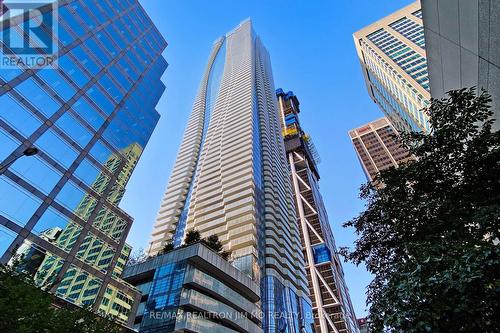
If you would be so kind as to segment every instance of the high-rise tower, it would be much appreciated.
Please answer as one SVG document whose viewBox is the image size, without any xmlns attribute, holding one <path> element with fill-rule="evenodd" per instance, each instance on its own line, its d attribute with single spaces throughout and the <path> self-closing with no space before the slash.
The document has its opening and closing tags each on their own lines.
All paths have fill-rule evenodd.
<svg viewBox="0 0 500 333">
<path fill-rule="evenodd" d="M 297 220 L 301 230 L 301 237 L 310 292 L 314 313 L 316 332 L 320 333 L 337 332 L 358 332 L 355 316 L 347 286 L 345 282 L 341 261 L 338 255 L 332 231 L 319 189 L 318 155 L 309 135 L 304 132 L 300 126 L 299 117 L 300 108 L 298 99 L 292 92 L 284 93 L 283 89 L 278 89 L 277 93 L 282 122 L 285 147 L 290 169 Z"/>
<path fill-rule="evenodd" d="M 300 241 L 300 232 L 293 209 L 291 188 L 281 132 L 281 126 L 276 99 L 269 55 L 258 36 L 253 31 L 251 21 L 243 21 L 236 29 L 215 41 L 193 108 L 159 212 L 150 243 L 149 254 L 157 254 L 167 242 L 173 242 L 175 246 L 179 246 L 188 230 L 197 229 L 203 237 L 217 234 L 226 249 L 232 252 L 231 260 L 233 265 L 256 281 L 260 281 L 264 332 L 274 332 L 287 328 L 292 332 L 312 331 L 311 317 L 306 315 L 310 308 L 304 264 Z"/>
<path fill-rule="evenodd" d="M 398 143 L 395 137 L 398 134 L 389 121 L 385 118 L 381 118 L 358 128 L 349 131 L 349 134 L 364 172 L 368 181 L 373 181 L 378 173 L 391 167 L 397 167 L 401 164 L 413 158 L 409 151 Z"/>
<path fill-rule="evenodd" d="M 91 306 L 96 311 L 115 316 L 119 322 L 130 324 L 129 315 L 139 303 L 140 292 L 119 278 L 131 249 L 124 243 L 132 223 L 132 218 L 118 206 L 132 172 L 159 118 L 155 107 L 165 88 L 159 79 L 168 65 L 161 55 L 166 46 L 165 41 L 137 0 L 80 0 L 76 1 L 45 1 L 45 5 L 24 15 L 0 18 L 2 65 L 15 63 L 8 68 L 0 67 L 0 255 L 2 264 L 11 264 L 17 269 L 31 274 L 38 285 L 77 305 Z M 20 53 L 30 51 L 19 47 L 18 41 L 30 35 L 33 25 L 37 26 L 39 36 L 46 37 L 36 41 L 50 44 L 58 61 L 50 67 L 26 66 Z M 17 2 L 10 1 L 5 16 L 20 11 L 9 7 Z M 39 56 L 42 49 L 37 47 L 34 54 Z M 59 34 L 52 30 L 54 21 Z M 23 20 L 30 16 L 30 24 Z"/>
<path fill-rule="evenodd" d="M 376 102 L 387 117 L 399 132 L 410 131 L 422 131 L 426 133 L 430 131 L 429 121 L 426 114 L 421 110 L 429 105 L 430 96 L 423 23 L 420 2 L 417 1 L 354 33 L 354 40 L 369 95 Z"/>
</svg>

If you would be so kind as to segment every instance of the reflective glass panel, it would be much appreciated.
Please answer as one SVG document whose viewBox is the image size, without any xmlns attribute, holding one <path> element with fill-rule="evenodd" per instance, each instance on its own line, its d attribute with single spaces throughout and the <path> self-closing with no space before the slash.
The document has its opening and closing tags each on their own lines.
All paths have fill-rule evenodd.
<svg viewBox="0 0 500 333">
<path fill-rule="evenodd" d="M 76 241 L 82 229 L 81 226 L 64 215 L 54 209 L 49 207 L 37 222 L 32 231 L 34 233 L 62 249 L 68 251 L 70 251 L 73 245 Z"/>
<path fill-rule="evenodd" d="M 97 201 L 94 197 L 87 193 L 71 181 L 68 181 L 57 196 L 56 200 L 76 215 L 85 220 L 87 220 L 95 208 Z"/>
<path fill-rule="evenodd" d="M 77 143 L 82 149 L 89 143 L 93 136 L 77 119 L 72 116 L 67 112 L 59 118 L 55 124 Z"/>
<path fill-rule="evenodd" d="M 3 256 L 6 251 L 11 244 L 14 240 L 16 238 L 17 234 L 12 231 L 4 226 L 0 225 L 0 257 Z"/>
<path fill-rule="evenodd" d="M 61 178 L 61 174 L 52 167 L 48 165 L 38 157 L 27 157 L 23 156 L 16 161 L 10 168 L 13 171 L 20 177 L 25 179 L 29 183 L 37 188 L 45 194 L 49 194 Z"/>
<path fill-rule="evenodd" d="M 0 163 L 6 159 L 19 145 L 20 143 L 15 139 L 1 129 L 0 130 Z"/>
<path fill-rule="evenodd" d="M 43 79 L 64 101 L 68 101 L 76 92 L 76 90 L 59 74 L 57 70 L 48 68 L 46 68 L 37 72 L 37 75 Z"/>
<path fill-rule="evenodd" d="M 87 90 L 87 95 L 105 114 L 109 115 L 113 112 L 114 108 L 114 106 L 110 99 L 107 98 L 100 89 L 99 89 L 97 84 L 96 84 Z"/>
<path fill-rule="evenodd" d="M 72 147 L 61 138 L 57 135 L 52 130 L 48 130 L 36 141 L 36 145 L 53 158 L 65 167 L 69 168 L 75 159 L 77 158 L 78 154 Z"/>
<path fill-rule="evenodd" d="M 3 94 L 5 95 L 0 96 L 0 118 L 7 122 L 14 128 L 26 137 L 28 137 L 41 125 L 41 121 L 33 114 L 14 100 L 15 99 L 7 94 Z"/>
<path fill-rule="evenodd" d="M 0 214 L 5 217 L 18 224 L 24 226 L 33 215 L 40 205 L 42 201 L 32 194 L 22 189 L 4 176 L 0 176 Z"/>
<path fill-rule="evenodd" d="M 74 103 L 72 107 L 74 111 L 75 111 L 90 125 L 95 129 L 99 129 L 104 122 L 104 120 L 100 113 L 94 109 L 94 107 L 87 102 L 83 96 L 78 101 Z"/>
<path fill-rule="evenodd" d="M 60 68 L 81 88 L 89 81 L 89 79 L 85 73 L 76 65 L 68 55 L 66 55 L 61 58 L 60 58 L 58 63 Z"/>
<path fill-rule="evenodd" d="M 60 105 L 37 84 L 34 82 L 33 78 L 29 78 L 16 86 L 15 90 L 22 94 L 25 99 L 27 100 L 36 108 L 46 116 L 49 117 L 51 116 L 59 109 Z"/>
</svg>

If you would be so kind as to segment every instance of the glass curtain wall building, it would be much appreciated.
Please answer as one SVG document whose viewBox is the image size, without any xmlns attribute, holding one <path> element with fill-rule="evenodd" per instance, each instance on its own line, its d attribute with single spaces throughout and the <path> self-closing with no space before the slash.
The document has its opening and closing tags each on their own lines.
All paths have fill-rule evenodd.
<svg viewBox="0 0 500 333">
<path fill-rule="evenodd" d="M 378 105 L 399 132 L 412 131 L 422 131 L 426 133 L 431 131 L 428 116 L 421 110 L 429 105 L 430 98 L 424 32 L 420 2 L 416 2 L 354 33 L 354 40 L 368 92 L 370 96 Z"/>
<path fill-rule="evenodd" d="M 155 107 L 165 88 L 160 79 L 168 64 L 161 55 L 167 44 L 137 0 L 120 1 L 116 0 L 66 1 L 55 2 L 58 13 L 58 34 L 52 37 L 58 47 L 57 66 L 46 68 L 30 68 L 20 63 L 16 68 L 0 69 L 0 220 L 0 255 L 2 264 L 9 264 L 32 275 L 38 285 L 77 305 L 92 306 L 93 310 L 114 316 L 123 324 L 129 323 L 129 313 L 135 312 L 134 303 L 140 299 L 140 292 L 119 278 L 131 249 L 125 242 L 133 219 L 118 207 L 132 172 L 159 118 Z M 20 39 L 25 32 L 22 17 L 2 23 L 2 35 Z M 13 53 L 6 40 L 1 39 L 2 55 Z M 29 18 L 40 25 L 44 32 L 50 31 L 38 15 Z M 40 151 L 34 156 L 22 156 L 27 147 L 35 147 Z M 51 5 L 39 8 L 39 15 L 48 15 Z"/>
<path fill-rule="evenodd" d="M 256 281 L 260 281 L 262 306 L 264 315 L 263 326 L 265 332 L 311 332 L 312 324 L 304 263 L 300 241 L 300 231 L 294 215 L 290 183 L 282 136 L 269 55 L 263 44 L 252 28 L 251 22 L 247 19 L 235 29 L 215 42 L 193 108 L 159 212 L 150 243 L 149 255 L 157 254 L 169 241 L 179 246 L 188 230 L 197 229 L 203 238 L 216 233 L 226 249 L 232 253 L 230 261 L 236 267 Z"/>
<path fill-rule="evenodd" d="M 258 303 L 260 296 L 259 285 L 248 276 L 231 265 L 201 242 L 185 247 L 181 247 L 162 255 L 151 258 L 142 263 L 126 267 L 123 278 L 141 290 L 143 296 L 136 316 L 134 328 L 142 333 L 165 332 L 181 332 L 228 333 L 232 332 L 249 333 L 261 333 L 261 311 Z"/>
<path fill-rule="evenodd" d="M 297 221 L 300 226 L 302 246 L 305 259 L 305 268 L 307 272 L 309 287 L 314 313 L 316 332 L 321 333 L 335 332 L 350 333 L 358 332 L 355 315 L 345 280 L 344 274 L 327 214 L 319 188 L 319 175 L 317 165 L 319 161 L 319 157 L 310 137 L 302 129 L 299 122 L 300 104 L 296 96 L 291 91 L 286 93 L 281 89 L 277 89 L 277 95 L 282 121 L 284 142 L 290 169 L 290 174 L 293 190 Z"/>
</svg>

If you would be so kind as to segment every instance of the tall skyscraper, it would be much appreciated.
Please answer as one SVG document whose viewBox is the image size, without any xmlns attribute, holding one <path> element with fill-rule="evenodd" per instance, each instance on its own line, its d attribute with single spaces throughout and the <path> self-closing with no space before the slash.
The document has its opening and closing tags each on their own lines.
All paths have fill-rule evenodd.
<svg viewBox="0 0 500 333">
<path fill-rule="evenodd" d="M 137 0 L 48 1 L 36 11 L 1 19 L 0 115 L 0 263 L 13 265 L 17 269 L 31 274 L 38 285 L 77 305 L 92 306 L 93 310 L 116 317 L 119 322 L 130 325 L 129 313 L 135 312 L 140 296 L 138 290 L 119 279 L 131 248 L 124 242 L 134 220 L 118 206 L 132 172 L 159 118 L 155 107 L 165 88 L 159 79 L 168 65 L 161 55 L 167 44 Z M 38 63 L 26 66 L 28 48 L 16 42 L 33 33 L 32 23 L 36 23 L 39 43 L 49 44 L 58 62 L 44 68 Z M 44 49 L 37 47 L 34 54 L 39 56 Z M 5 14 L 15 12 L 11 7 Z M 24 20 L 30 16 L 30 24 Z"/>
<path fill-rule="evenodd" d="M 350 136 L 358 157 L 368 181 L 373 181 L 376 176 L 380 171 L 385 170 L 391 167 L 398 167 L 400 164 L 412 159 L 408 151 L 397 142 L 394 136 L 397 135 L 397 132 L 386 118 L 382 118 L 348 132 Z"/>
<path fill-rule="evenodd" d="M 318 155 L 309 135 L 304 132 L 299 123 L 300 104 L 293 92 L 284 93 L 283 89 L 277 89 L 277 96 L 281 115 L 286 153 L 290 167 L 297 221 L 300 226 L 302 246 L 305 259 L 305 268 L 307 273 L 311 298 L 314 311 L 316 333 L 341 332 L 358 332 L 356 319 L 345 280 L 341 262 L 336 247 L 335 242 L 327 214 L 319 188 L 319 174 L 317 166 Z"/>
<path fill-rule="evenodd" d="M 167 242 L 173 242 L 175 246 L 179 246 L 188 230 L 197 229 L 203 237 L 217 234 L 225 248 L 233 253 L 230 260 L 235 267 L 260 283 L 264 332 L 275 332 L 287 329 L 291 332 L 312 331 L 312 319 L 307 314 L 311 311 L 300 241 L 300 230 L 295 218 L 287 163 L 285 153 L 269 55 L 263 44 L 252 28 L 251 22 L 247 19 L 235 29 L 215 42 L 202 80 L 175 164 L 158 215 L 150 243 L 149 254 L 157 254 Z"/>
<path fill-rule="evenodd" d="M 500 50 L 498 46 L 500 42 L 500 1 L 484 1 L 476 0 L 460 1 L 422 0 L 422 7 L 430 84 L 430 91 L 433 98 L 442 98 L 447 91 L 476 86 L 479 93 L 481 88 L 485 88 L 492 97 L 492 108 L 495 113 L 496 127 L 500 129 Z"/>
<path fill-rule="evenodd" d="M 424 32 L 420 2 L 416 2 L 354 33 L 354 40 L 369 95 L 376 102 L 387 117 L 399 132 L 410 131 L 422 131 L 426 133 L 430 131 L 428 116 L 421 110 L 429 105 L 430 96 L 429 89 L 429 81 L 426 58 Z"/>
</svg>

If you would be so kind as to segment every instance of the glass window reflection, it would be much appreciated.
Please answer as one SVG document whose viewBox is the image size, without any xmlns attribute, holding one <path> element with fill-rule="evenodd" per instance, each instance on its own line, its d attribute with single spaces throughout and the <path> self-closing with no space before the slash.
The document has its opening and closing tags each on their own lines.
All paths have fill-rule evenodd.
<svg viewBox="0 0 500 333">
<path fill-rule="evenodd" d="M 58 119 L 56 123 L 57 127 L 63 131 L 83 148 L 89 143 L 93 136 L 77 119 L 72 116 L 67 112 Z"/>
<path fill-rule="evenodd" d="M 24 226 L 29 220 L 41 204 L 41 200 L 36 197 L 32 194 L 22 189 L 4 176 L 0 176 L 0 214 L 19 225 Z"/>
<path fill-rule="evenodd" d="M 82 160 L 78 168 L 76 169 L 74 174 L 88 186 L 91 187 L 98 177 L 100 173 L 99 169 L 92 164 L 88 159 L 83 159 L 85 160 Z"/>
<path fill-rule="evenodd" d="M 58 31 L 58 38 L 61 43 L 65 46 L 69 45 L 70 43 L 74 41 L 75 37 L 71 34 L 69 32 L 65 25 L 65 24 L 60 23 L 63 21 L 61 20 L 59 20 Z"/>
<path fill-rule="evenodd" d="M 95 63 L 94 61 L 90 59 L 89 55 L 85 52 L 81 46 L 82 45 L 80 45 L 72 49 L 72 54 L 77 58 L 81 65 L 91 73 L 91 75 L 95 75 L 99 72 L 99 68 Z"/>
<path fill-rule="evenodd" d="M 41 125 L 41 121 L 38 120 L 31 112 L 14 101 L 13 97 L 7 94 L 3 94 L 5 95 L 0 96 L 0 104 L 1 108 L 0 117 L 2 119 L 8 123 L 14 128 L 26 137 L 28 137 Z"/>
<path fill-rule="evenodd" d="M 55 199 L 76 215 L 85 220 L 89 220 L 88 219 L 97 205 L 97 200 L 91 195 L 86 192 L 71 181 L 68 181 L 61 190 Z"/>
<path fill-rule="evenodd" d="M 119 164 L 120 159 L 114 154 L 100 141 L 97 141 L 90 151 L 90 154 L 98 161 L 103 165 L 107 166 L 109 170 L 111 170 L 109 166 L 111 165 L 110 161 L 118 161 Z"/>
<path fill-rule="evenodd" d="M 66 55 L 59 59 L 59 63 L 58 63 L 61 69 L 81 88 L 89 81 L 89 79 L 79 67 L 73 61 L 69 55 Z"/>
<path fill-rule="evenodd" d="M 50 207 L 45 212 L 37 222 L 32 231 L 39 236 L 66 251 L 70 251 L 77 239 L 82 229 L 80 225 L 70 219 L 61 213 Z"/>
<path fill-rule="evenodd" d="M 55 160 L 68 169 L 79 154 L 71 147 L 61 138 L 51 130 L 48 130 L 37 140 L 35 144 L 42 150 L 49 155 Z"/>
<path fill-rule="evenodd" d="M 86 100 L 84 97 L 81 97 L 72 107 L 85 121 L 95 129 L 99 129 L 104 122 L 104 120 L 100 113 L 93 108 Z"/>
<path fill-rule="evenodd" d="M 20 142 L 19 142 L 1 129 L 0 130 L 0 163 L 4 160 L 19 146 Z"/>
<path fill-rule="evenodd" d="M 16 238 L 17 234 L 12 231 L 4 226 L 0 225 L 0 257 L 4 255 L 8 248 L 14 240 Z"/>
<path fill-rule="evenodd" d="M 37 84 L 34 81 L 32 77 L 27 79 L 14 88 L 27 100 L 36 108 L 46 116 L 49 117 L 51 116 L 59 109 L 60 105 Z"/>
<path fill-rule="evenodd" d="M 96 84 L 86 91 L 88 96 L 89 96 L 90 100 L 94 101 L 97 106 L 106 114 L 109 115 L 113 112 L 114 108 L 114 106 L 110 99 L 107 98 L 100 89 L 97 84 Z"/>
<path fill-rule="evenodd" d="M 43 79 L 64 101 L 68 101 L 76 92 L 76 90 L 54 69 L 46 68 L 38 71 L 37 75 Z"/>
<path fill-rule="evenodd" d="M 15 68 L 4 68 L 0 69 L 0 76 L 4 81 L 8 82 L 13 79 L 19 75 L 23 72 L 21 69 Z"/>
<path fill-rule="evenodd" d="M 49 194 L 61 178 L 61 174 L 41 160 L 39 157 L 24 157 L 18 159 L 11 167 L 10 169 L 31 184 L 37 188 L 45 194 Z"/>
</svg>

